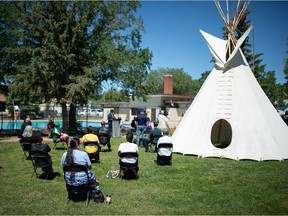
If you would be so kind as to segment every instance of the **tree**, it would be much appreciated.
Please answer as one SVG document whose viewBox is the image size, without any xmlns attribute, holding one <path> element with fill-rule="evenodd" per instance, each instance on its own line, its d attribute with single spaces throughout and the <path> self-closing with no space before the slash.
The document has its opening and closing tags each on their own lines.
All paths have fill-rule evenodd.
<svg viewBox="0 0 288 216">
<path fill-rule="evenodd" d="M 210 72 L 211 71 L 205 71 L 205 72 L 201 74 L 201 76 L 198 80 L 200 86 L 202 86 L 208 76 L 209 76 Z"/>
<path fill-rule="evenodd" d="M 187 95 L 191 95 L 189 94 L 195 95 L 198 91 L 200 88 L 200 86 L 197 80 L 193 80 L 191 76 L 185 72 L 184 72 L 183 68 L 179 69 L 169 68 L 159 68 L 156 70 L 152 70 L 148 75 L 146 87 L 148 92 L 151 94 L 163 94 L 164 89 L 163 84 L 163 79 L 165 75 L 169 74 L 173 76 L 173 92 L 174 94 Z"/>
<path fill-rule="evenodd" d="M 286 83 L 284 83 L 284 89 L 286 99 L 288 96 L 288 57 L 287 55 L 284 61 L 284 69 L 283 71 L 285 75 Z M 288 45 L 288 38 L 287 41 L 286 45 Z M 286 51 L 286 54 L 288 54 L 288 51 Z"/>
<path fill-rule="evenodd" d="M 115 85 L 119 85 L 128 93 L 140 97 L 145 94 L 142 87 L 146 75 L 151 63 L 151 52 L 147 49 L 140 48 L 141 36 L 144 29 L 142 19 L 134 16 L 136 9 L 142 5 L 136 1 L 86 1 L 82 2 L 76 1 L 33 1 L 31 2 L 1 2 L 1 7 L 5 5 L 8 9 L 6 22 L 10 28 L 9 32 L 12 38 L 16 38 L 18 42 L 6 47 L 6 57 L 17 56 L 17 60 L 13 65 L 13 69 L 18 72 L 11 77 L 12 83 L 10 87 L 12 97 L 24 98 L 29 96 L 29 100 L 49 101 L 55 98 L 62 107 L 64 130 L 68 128 L 68 115 L 67 104 L 70 104 L 69 121 L 70 128 L 76 129 L 76 104 L 84 105 L 88 98 L 97 93 L 101 86 L 102 81 L 111 80 Z"/>
<path fill-rule="evenodd" d="M 261 64 L 263 60 L 261 59 L 262 53 L 256 54 L 252 53 L 251 49 L 251 45 L 249 42 L 249 37 L 247 37 L 241 46 L 241 49 L 245 57 L 257 80 L 264 91 L 270 100 L 274 105 L 274 106 L 282 101 L 284 97 L 283 92 L 283 88 L 280 84 L 276 84 L 276 79 L 274 71 L 270 71 L 266 72 L 265 69 L 266 64 Z M 241 18 L 234 35 L 238 39 L 243 35 L 250 25 L 251 21 L 247 18 L 251 11 L 246 10 Z M 228 31 L 225 25 L 224 30 L 223 38 L 227 39 Z M 242 10 L 243 4 L 241 4 L 238 12 Z M 239 14 L 234 15 L 237 17 Z M 232 23 L 232 17 L 230 23 Z"/>
<path fill-rule="evenodd" d="M 130 100 L 130 99 L 125 92 L 121 90 L 117 90 L 112 88 L 113 89 L 111 89 L 107 91 L 103 92 L 102 96 L 100 100 L 101 101 L 106 102 L 104 101 L 115 102 L 124 102 L 122 101 L 129 102 Z"/>
</svg>

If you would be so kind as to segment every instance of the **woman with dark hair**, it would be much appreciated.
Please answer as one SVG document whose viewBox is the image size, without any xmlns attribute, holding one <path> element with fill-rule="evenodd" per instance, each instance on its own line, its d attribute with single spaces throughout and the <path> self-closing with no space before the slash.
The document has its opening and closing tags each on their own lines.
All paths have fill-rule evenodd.
<svg viewBox="0 0 288 216">
<path fill-rule="evenodd" d="M 91 186 L 91 183 L 94 184 L 94 189 L 95 191 L 100 190 L 99 188 L 99 184 L 97 179 L 93 172 L 90 171 L 91 167 L 91 162 L 87 153 L 83 151 L 80 150 L 80 139 L 78 138 L 72 138 L 69 143 L 67 152 L 64 153 L 61 160 L 61 165 L 63 166 L 67 164 L 72 164 L 72 163 L 84 165 L 88 167 L 89 169 L 89 178 L 90 182 L 89 183 Z M 87 179 L 87 177 L 85 173 L 78 173 L 72 178 L 71 179 L 70 173 L 66 173 L 66 174 L 65 178 L 70 180 L 69 185 L 77 186 L 85 184 L 88 184 Z"/>
</svg>

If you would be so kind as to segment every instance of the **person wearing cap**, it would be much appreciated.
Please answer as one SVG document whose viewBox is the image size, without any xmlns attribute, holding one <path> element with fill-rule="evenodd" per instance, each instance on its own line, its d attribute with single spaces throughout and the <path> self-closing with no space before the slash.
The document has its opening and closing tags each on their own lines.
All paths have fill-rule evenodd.
<svg viewBox="0 0 288 216">
<path fill-rule="evenodd" d="M 69 135 L 65 133 L 62 133 L 60 129 L 60 123 L 57 122 L 57 124 L 56 122 L 51 132 L 51 135 L 53 142 L 57 143 L 62 142 L 66 142 L 68 146 Z"/>
<path fill-rule="evenodd" d="M 140 114 L 136 117 L 135 122 L 136 120 L 136 143 L 139 147 L 140 143 L 140 135 L 142 139 L 142 145 L 146 148 L 146 152 L 148 151 L 148 147 L 146 141 L 146 134 L 145 134 L 149 120 L 144 111 L 145 110 L 141 110 Z"/>
<path fill-rule="evenodd" d="M 158 117 L 158 128 L 160 128 L 163 132 L 164 127 L 165 128 L 169 129 L 169 121 L 168 123 L 169 119 L 164 115 L 164 110 L 161 110 Z"/>
</svg>

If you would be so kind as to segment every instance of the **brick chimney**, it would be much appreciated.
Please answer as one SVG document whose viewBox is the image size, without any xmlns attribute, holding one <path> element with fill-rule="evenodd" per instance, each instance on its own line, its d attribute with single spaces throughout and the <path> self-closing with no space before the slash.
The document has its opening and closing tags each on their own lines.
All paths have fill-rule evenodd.
<svg viewBox="0 0 288 216">
<path fill-rule="evenodd" d="M 164 78 L 164 94 L 173 94 L 173 76 L 171 75 L 165 75 Z"/>
</svg>

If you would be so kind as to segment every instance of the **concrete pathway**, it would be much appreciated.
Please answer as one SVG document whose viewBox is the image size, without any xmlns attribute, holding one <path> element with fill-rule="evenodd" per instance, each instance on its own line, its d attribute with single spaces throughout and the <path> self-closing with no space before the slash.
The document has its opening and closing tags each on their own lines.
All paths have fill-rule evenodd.
<svg viewBox="0 0 288 216">
<path fill-rule="evenodd" d="M 9 137 L 0 137 L 0 142 L 19 142 L 19 138 L 16 136 L 13 136 Z M 43 142 L 47 143 L 48 142 L 53 142 L 51 138 L 45 137 L 43 137 Z"/>
</svg>

